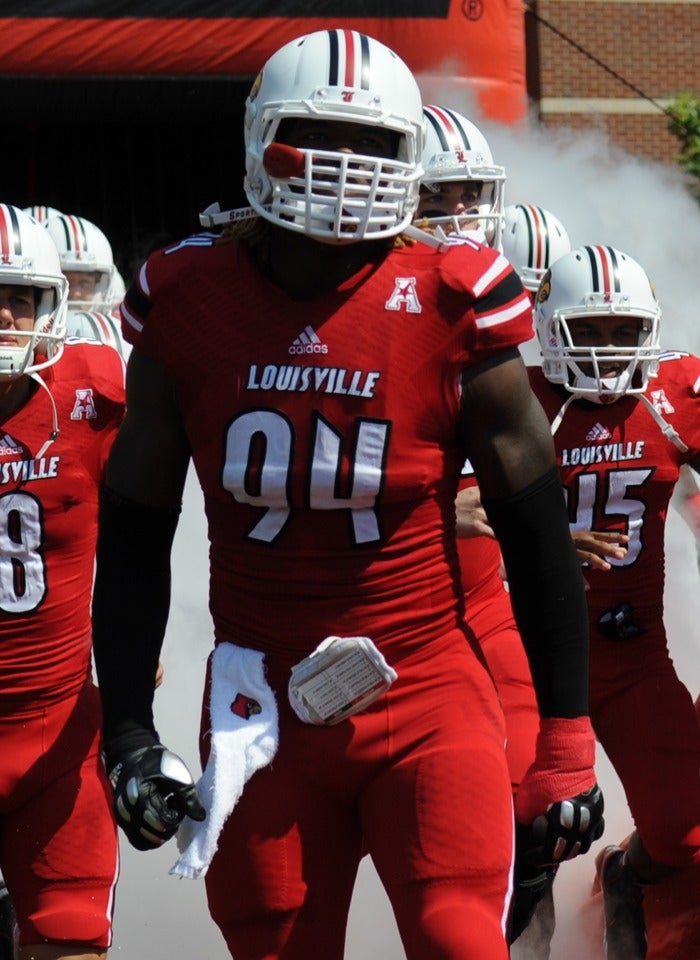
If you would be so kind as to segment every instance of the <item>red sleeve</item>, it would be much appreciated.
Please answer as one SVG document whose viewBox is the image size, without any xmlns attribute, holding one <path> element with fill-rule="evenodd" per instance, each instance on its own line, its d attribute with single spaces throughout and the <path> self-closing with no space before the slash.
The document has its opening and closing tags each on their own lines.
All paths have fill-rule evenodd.
<svg viewBox="0 0 700 960">
<path fill-rule="evenodd" d="M 453 290 L 467 294 L 473 302 L 474 334 L 469 365 L 479 364 L 488 354 L 518 345 L 533 338 L 533 326 L 531 301 L 518 276 L 507 259 L 503 255 L 484 245 L 468 242 L 464 245 L 454 246 L 447 253 L 440 268 L 443 281 Z"/>
</svg>

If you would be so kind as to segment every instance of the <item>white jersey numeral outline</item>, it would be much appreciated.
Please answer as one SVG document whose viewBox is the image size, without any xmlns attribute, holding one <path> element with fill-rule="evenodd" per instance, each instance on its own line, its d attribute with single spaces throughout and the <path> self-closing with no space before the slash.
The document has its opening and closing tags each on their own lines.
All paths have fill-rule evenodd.
<svg viewBox="0 0 700 960">
<path fill-rule="evenodd" d="M 43 553 L 43 524 L 41 503 L 35 496 L 24 492 L 11 492 L 0 496 L 0 609 L 7 614 L 23 614 L 34 611 L 43 601 L 47 591 L 45 559 Z"/>
<path fill-rule="evenodd" d="M 614 567 L 629 566 L 636 562 L 643 547 L 643 523 L 647 505 L 642 499 L 627 496 L 629 489 L 642 487 L 653 473 L 653 468 L 607 470 L 603 478 L 598 472 L 582 472 L 575 477 L 576 488 L 575 493 L 576 515 L 570 526 L 573 531 L 595 530 L 597 517 L 603 516 L 607 518 L 624 517 L 625 527 L 621 532 L 630 536 L 625 557 L 619 560 L 608 558 Z M 571 490 L 566 489 L 568 502 L 572 502 Z M 603 479 L 607 481 L 604 485 L 606 490 L 601 492 L 601 483 Z"/>
</svg>

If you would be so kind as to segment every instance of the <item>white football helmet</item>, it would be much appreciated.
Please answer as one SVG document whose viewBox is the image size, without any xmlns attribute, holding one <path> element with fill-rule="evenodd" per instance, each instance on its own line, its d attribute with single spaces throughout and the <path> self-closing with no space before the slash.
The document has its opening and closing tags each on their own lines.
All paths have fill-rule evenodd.
<svg viewBox="0 0 700 960">
<path fill-rule="evenodd" d="M 118 320 L 112 315 L 95 311 L 84 311 L 68 310 L 66 320 L 66 336 L 67 342 L 72 339 L 93 340 L 114 348 L 121 356 L 125 358 L 125 351 Z"/>
<path fill-rule="evenodd" d="M 246 158 L 245 193 L 256 213 L 278 225 L 328 243 L 345 243 L 394 236 L 413 220 L 418 198 L 423 140 L 422 104 L 418 85 L 409 68 L 395 53 L 375 39 L 352 30 L 320 30 L 286 44 L 270 57 L 257 78 L 246 101 L 244 135 Z M 398 134 L 396 156 L 379 157 L 324 150 L 298 149 L 275 143 L 280 123 L 287 118 L 339 121 L 391 130 Z"/>
<path fill-rule="evenodd" d="M 109 289 L 107 293 L 107 300 L 109 307 L 109 313 L 115 317 L 119 315 L 119 307 L 124 298 L 126 291 L 125 283 L 121 274 L 115 266 L 113 273 Z"/>
<path fill-rule="evenodd" d="M 47 219 L 45 227 L 58 249 L 63 272 L 88 273 L 96 276 L 95 293 L 87 298 L 70 298 L 69 303 L 75 309 L 109 310 L 108 293 L 114 270 L 113 254 L 110 243 L 104 233 L 93 223 L 85 218 L 69 214 L 61 214 Z"/>
<path fill-rule="evenodd" d="M 423 153 L 424 174 L 422 184 L 430 190 L 437 191 L 439 183 L 473 181 L 481 184 L 478 206 L 478 216 L 469 223 L 472 230 L 477 226 L 483 233 L 488 244 L 500 251 L 504 219 L 504 194 L 506 175 L 504 166 L 494 165 L 492 154 L 486 138 L 476 125 L 454 110 L 429 104 L 423 109 L 426 120 L 426 138 Z M 428 217 L 431 225 L 444 224 L 458 233 L 465 232 L 463 218 L 448 216 Z"/>
<path fill-rule="evenodd" d="M 53 207 L 42 205 L 34 205 L 29 207 L 23 208 L 23 212 L 28 214 L 39 223 L 44 224 L 50 217 L 60 215 L 61 211 Z"/>
<path fill-rule="evenodd" d="M 642 394 L 647 388 L 650 378 L 657 376 L 660 354 L 659 331 L 661 311 L 650 281 L 644 269 L 628 255 L 612 247 L 591 245 L 575 249 L 555 261 L 541 283 L 535 298 L 535 327 L 541 350 L 544 376 L 552 383 L 562 385 L 575 396 L 601 403 L 608 403 L 626 394 Z M 569 320 L 585 317 L 605 317 L 638 318 L 642 321 L 638 344 L 633 347 L 608 346 L 604 347 L 576 346 L 569 328 Z M 600 364 L 612 360 L 626 363 L 626 367 L 618 376 L 605 378 L 600 374 Z"/>
<path fill-rule="evenodd" d="M 62 272 L 57 250 L 46 230 L 24 211 L 11 205 L 0 204 L 0 284 L 32 287 L 35 291 L 36 308 L 33 329 L 25 332 L 13 330 L 13 334 L 20 342 L 16 345 L 0 344 L 0 378 L 13 379 L 25 374 L 32 375 L 56 362 L 60 357 L 64 348 L 66 305 L 68 284 Z"/>
<path fill-rule="evenodd" d="M 525 288 L 533 292 L 537 290 L 542 279 L 546 272 L 557 259 L 570 251 L 571 246 L 568 234 L 560 220 L 550 210 L 530 204 L 516 204 L 505 207 L 505 226 L 503 234 L 503 253 L 518 273 Z"/>
</svg>

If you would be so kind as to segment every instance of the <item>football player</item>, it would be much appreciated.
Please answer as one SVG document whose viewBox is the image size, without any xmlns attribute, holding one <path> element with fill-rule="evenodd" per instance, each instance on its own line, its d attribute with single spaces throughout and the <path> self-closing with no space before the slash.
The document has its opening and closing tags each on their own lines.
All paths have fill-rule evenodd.
<svg viewBox="0 0 700 960">
<path fill-rule="evenodd" d="M 621 558 L 611 557 L 606 570 L 591 564 L 586 572 L 590 628 L 590 708 L 595 731 L 621 780 L 636 828 L 626 849 L 610 845 L 598 856 L 597 867 L 604 898 L 608 960 L 662 960 L 697 957 L 700 911 L 677 915 L 675 944 L 656 942 L 654 923 L 645 924 L 645 914 L 664 898 L 664 890 L 700 869 L 700 734 L 692 697 L 677 674 L 669 654 L 663 619 L 664 565 L 664 525 L 671 495 L 683 465 L 700 469 L 700 358 L 682 352 L 661 352 L 659 342 L 660 308 L 645 270 L 627 254 L 605 245 L 590 245 L 568 252 L 551 266 L 536 294 L 535 321 L 543 367 L 531 367 L 531 383 L 551 422 L 573 536 L 585 538 L 591 529 L 624 535 L 627 549 Z"/>
<path fill-rule="evenodd" d="M 117 352 L 85 344 L 64 347 L 67 285 L 56 249 L 46 229 L 16 207 L 0 203 L 0 412 L 3 434 L 0 450 L 0 567 L 0 822 L 2 829 L 0 868 L 17 915 L 17 960 L 102 960 L 110 944 L 112 906 L 118 867 L 116 831 L 100 749 L 101 712 L 98 691 L 91 679 L 91 631 L 90 608 L 97 527 L 98 499 L 107 454 L 124 411 L 124 364 Z"/>
<path fill-rule="evenodd" d="M 534 295 L 543 277 L 552 264 L 571 249 L 568 233 L 559 218 L 547 209 L 537 205 L 520 203 L 506 206 L 504 215 L 503 246 L 503 253 L 513 265 L 521 279 L 525 288 Z"/>
<path fill-rule="evenodd" d="M 531 327 L 531 304 L 511 266 L 496 251 L 470 241 L 441 249 L 395 242 L 416 216 L 425 122 L 417 83 L 405 64 L 383 44 L 354 30 L 321 30 L 288 43 L 269 59 L 251 89 L 245 110 L 246 194 L 254 213 L 223 232 L 199 234 L 151 254 L 121 306 L 125 336 L 134 346 L 129 361 L 127 416 L 113 449 L 102 503 L 94 611 L 96 661 L 104 709 L 106 755 L 119 823 L 138 849 L 156 848 L 180 829 L 176 875 L 206 878 L 209 909 L 235 958 L 343 958 L 347 917 L 360 856 L 369 851 L 391 901 L 408 959 L 509 956 L 503 927 L 509 901 L 513 811 L 500 706 L 480 653 L 466 640 L 455 538 L 454 501 L 462 465 L 469 455 L 482 489 L 490 523 L 499 537 L 543 715 L 535 759 L 518 790 L 516 814 L 524 824 L 538 823 L 536 856 L 546 863 L 586 848 L 601 826 L 602 799 L 593 770 L 595 744 L 587 712 L 587 630 L 582 576 L 569 534 L 551 437 L 516 347 Z M 153 678 L 169 609 L 170 550 L 190 456 L 203 488 L 211 542 L 210 603 L 216 631 L 203 722 L 201 800 L 182 761 L 159 742 L 152 710 Z"/>
<path fill-rule="evenodd" d="M 496 683 L 505 718 L 507 760 L 514 794 L 534 758 L 540 715 L 526 654 L 518 631 L 502 569 L 500 549 L 482 505 L 470 461 L 466 461 L 456 503 L 458 531 L 457 545 L 465 600 L 465 620 L 484 653 Z M 455 109 L 432 105 L 424 107 L 427 137 L 423 152 L 424 169 L 416 225 L 432 234 L 447 238 L 466 237 L 499 249 L 504 220 L 505 168 L 495 165 L 488 142 L 478 127 Z M 551 895 L 554 867 L 531 869 L 518 862 L 509 937 L 511 941 L 518 939 L 540 900 Z M 533 926 L 524 939 L 534 936 L 538 943 L 551 937 Z M 550 927 L 554 909 L 550 905 L 548 912 L 541 908 L 541 916 L 548 915 Z"/>
<path fill-rule="evenodd" d="M 61 211 L 54 207 L 43 205 L 34 205 L 22 209 L 26 213 L 40 224 L 44 224 L 51 217 L 61 215 Z"/>
<path fill-rule="evenodd" d="M 491 149 L 481 130 L 471 121 L 453 109 L 436 105 L 424 106 L 426 134 L 423 156 L 424 173 L 422 178 L 416 224 L 445 236 L 465 234 L 497 250 L 502 250 L 502 237 L 504 222 L 504 191 L 506 174 L 503 166 L 494 164 Z"/>
<path fill-rule="evenodd" d="M 119 321 L 111 315 L 96 311 L 80 310 L 68 310 L 66 321 L 66 339 L 74 339 L 93 340 L 113 347 L 124 359 L 128 354 L 128 346 L 124 341 L 121 333 Z"/>
<path fill-rule="evenodd" d="M 111 245 L 102 230 L 84 217 L 62 213 L 46 219 L 45 227 L 58 249 L 62 269 L 69 283 L 68 304 L 71 310 L 94 310 L 110 314 L 114 301 L 112 287 L 115 267 Z"/>
</svg>

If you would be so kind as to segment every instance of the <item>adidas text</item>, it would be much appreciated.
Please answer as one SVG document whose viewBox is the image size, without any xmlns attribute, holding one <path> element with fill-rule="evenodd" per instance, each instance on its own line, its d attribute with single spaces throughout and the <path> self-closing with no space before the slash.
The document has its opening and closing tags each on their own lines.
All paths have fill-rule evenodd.
<svg viewBox="0 0 700 960">
<path fill-rule="evenodd" d="M 311 325 L 307 325 L 301 333 L 294 340 L 288 350 L 289 354 L 293 355 L 312 354 L 328 354 L 328 347 L 321 340 Z"/>
<path fill-rule="evenodd" d="M 306 354 L 328 354 L 328 348 L 326 344 L 318 342 L 302 344 L 294 342 L 289 348 L 288 352 L 293 355 Z"/>
</svg>

